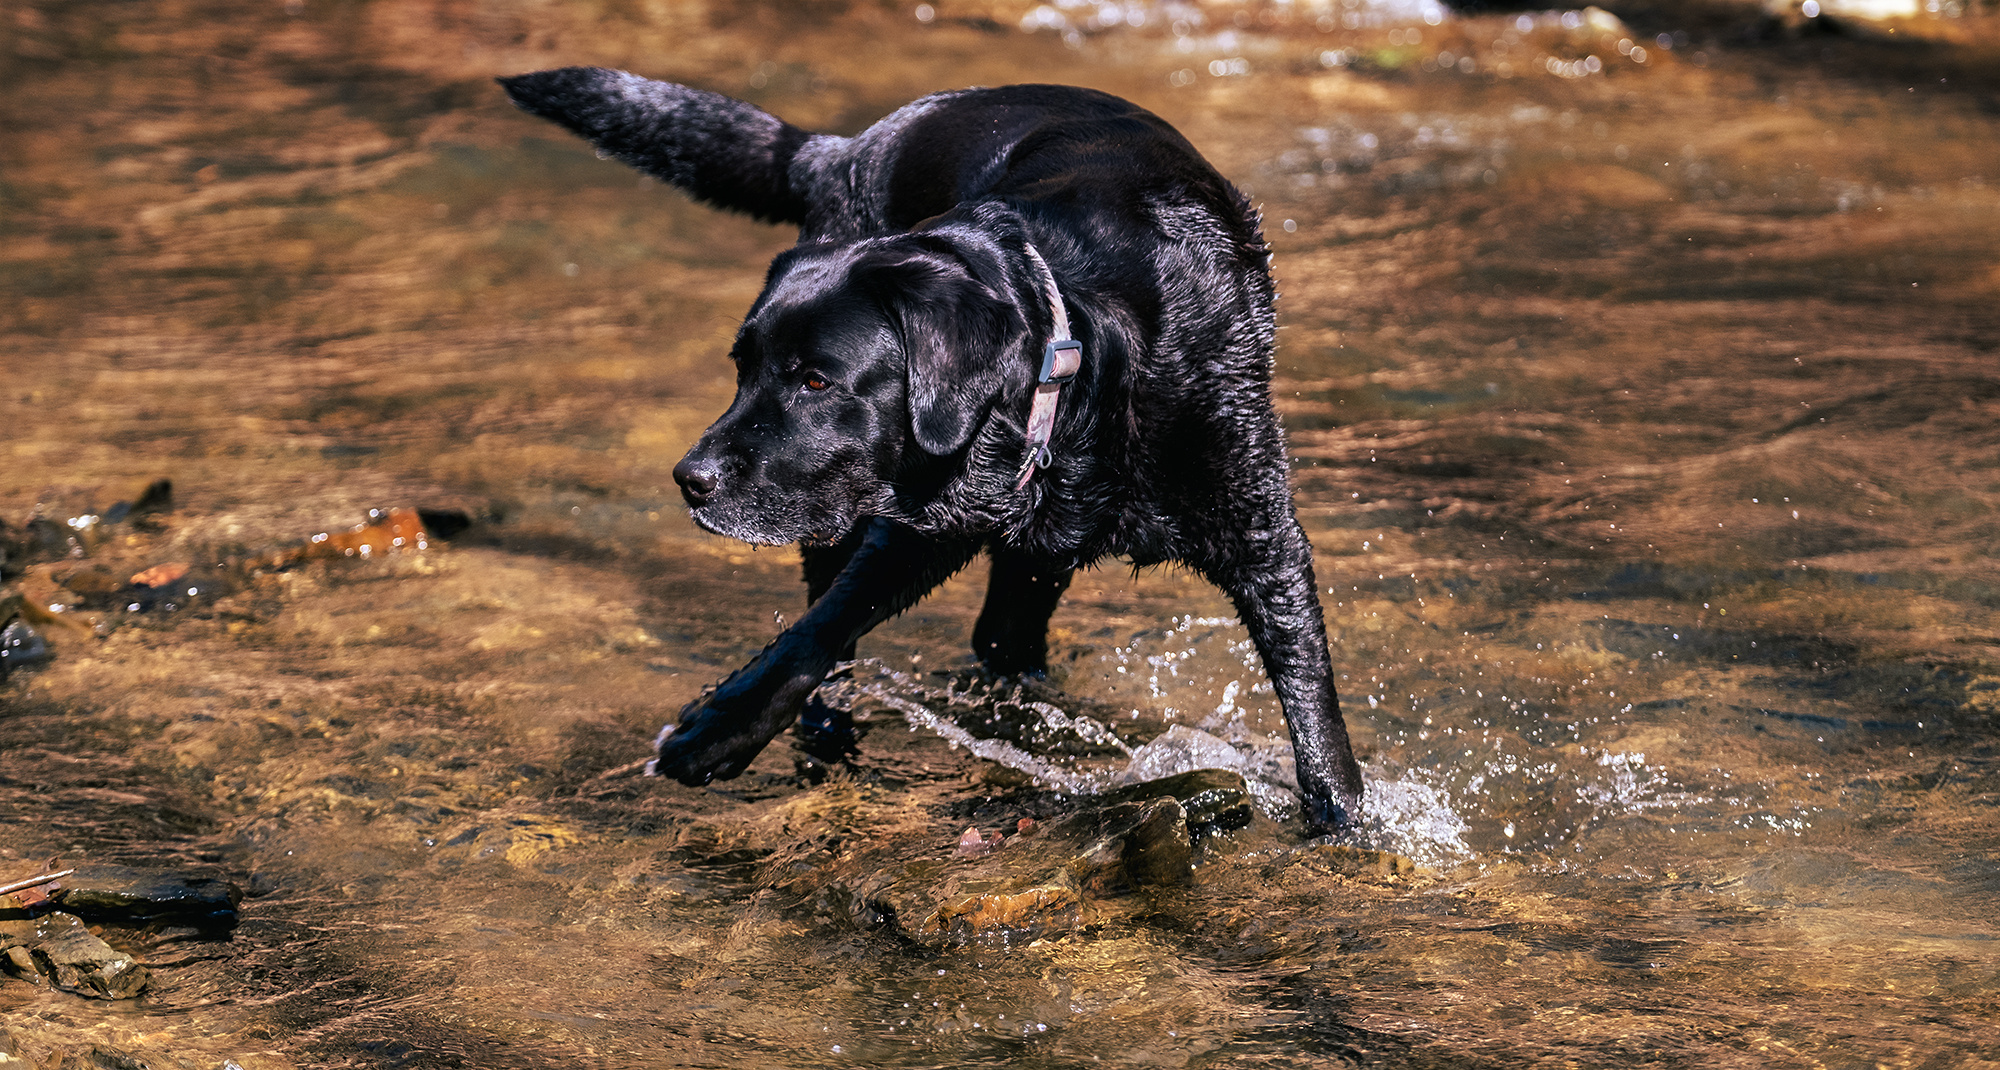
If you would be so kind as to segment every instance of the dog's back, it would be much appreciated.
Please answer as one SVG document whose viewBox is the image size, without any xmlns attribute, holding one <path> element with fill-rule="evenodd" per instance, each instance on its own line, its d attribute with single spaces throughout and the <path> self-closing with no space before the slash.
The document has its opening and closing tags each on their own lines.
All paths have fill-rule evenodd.
<svg viewBox="0 0 2000 1070">
<path fill-rule="evenodd" d="M 794 187 L 805 189 L 811 210 L 801 238 L 836 240 L 902 230 L 968 202 L 996 199 L 1019 205 L 1049 204 L 1113 227 L 1144 223 L 1137 215 L 1154 203 L 1198 203 L 1225 216 L 1238 214 L 1225 182 L 1175 130 L 1149 112 L 1116 97 L 1074 86 L 1023 85 L 937 94 L 906 106 L 852 139 L 818 138 L 808 141 L 792 169 Z"/>
<path fill-rule="evenodd" d="M 1153 224 L 1163 209 L 1205 209 L 1235 243 L 1261 248 L 1253 216 L 1239 194 L 1167 123 L 1139 106 L 1102 92 L 1070 86 L 1023 85 L 944 92 L 908 104 L 852 138 L 811 133 L 730 97 L 599 68 L 564 68 L 501 79 L 515 103 L 590 140 L 604 153 L 663 179 L 716 206 L 801 227 L 800 242 L 847 240 L 901 231 L 970 201 L 997 198 L 1020 204 L 1053 204 L 1109 227 Z"/>
</svg>

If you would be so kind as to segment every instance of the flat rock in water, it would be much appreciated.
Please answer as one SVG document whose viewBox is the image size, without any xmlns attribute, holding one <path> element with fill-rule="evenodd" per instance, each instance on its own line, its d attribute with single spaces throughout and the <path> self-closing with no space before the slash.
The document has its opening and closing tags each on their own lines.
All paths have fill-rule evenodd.
<svg viewBox="0 0 2000 1070">
<path fill-rule="evenodd" d="M 172 919 L 199 925 L 233 925 L 243 893 L 235 884 L 223 880 L 107 865 L 83 865 L 61 882 L 61 887 L 50 896 L 66 912 L 94 920 L 129 921 Z"/>
<path fill-rule="evenodd" d="M 1073 890 L 1062 887 L 1035 887 L 1016 893 L 994 893 L 964 896 L 943 904 L 919 922 L 915 935 L 922 939 L 970 940 L 987 933 L 1004 932 L 1033 938 L 1074 927 L 1079 919 L 1082 905 L 1080 898 Z"/>
<path fill-rule="evenodd" d="M 1082 800 L 1079 811 L 1046 820 L 977 852 L 966 852 L 964 836 L 921 858 L 884 858 L 869 851 L 848 855 L 830 864 L 795 868 L 775 885 L 810 898 L 863 927 L 891 927 L 918 941 L 935 944 L 1031 940 L 1068 931 L 1124 911 L 1126 899 L 1142 905 L 1148 895 L 1183 885 L 1191 879 L 1196 831 L 1239 826 L 1248 820 L 1242 780 L 1231 772 L 1169 778 Z"/>
<path fill-rule="evenodd" d="M 1241 829 L 1250 825 L 1254 815 L 1247 785 L 1239 773 L 1217 769 L 1199 769 L 1106 792 L 1096 798 L 1102 805 L 1137 801 L 1169 795 L 1179 801 L 1186 812 L 1188 829 L 1197 839 L 1217 831 Z"/>
<path fill-rule="evenodd" d="M 134 997 L 142 991 L 149 979 L 148 971 L 129 956 L 117 951 L 88 931 L 80 917 L 57 911 L 32 920 L 0 921 L 0 969 L 34 983 L 48 984 L 85 997 L 114 1000 Z"/>
<path fill-rule="evenodd" d="M 1064 875 L 1070 883 L 1096 898 L 1111 898 L 1153 887 L 1179 885 L 1192 877 L 1193 846 L 1185 809 L 1179 800 L 1165 795 L 1138 802 L 1123 802 L 1077 816 L 1079 825 L 1070 829 L 1065 821 L 1052 823 L 1054 834 L 1084 832 L 1087 846 L 1064 865 Z"/>
</svg>

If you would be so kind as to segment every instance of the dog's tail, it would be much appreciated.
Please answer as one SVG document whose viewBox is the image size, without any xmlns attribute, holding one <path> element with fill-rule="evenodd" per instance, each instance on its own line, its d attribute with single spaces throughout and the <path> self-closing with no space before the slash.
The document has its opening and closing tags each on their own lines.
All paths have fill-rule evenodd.
<svg viewBox="0 0 2000 1070">
<path fill-rule="evenodd" d="M 675 185 L 700 200 L 771 222 L 803 223 L 809 206 L 788 180 L 791 163 L 799 148 L 814 136 L 747 103 L 718 94 L 602 68 L 571 67 L 497 79 L 518 107 L 557 123 L 594 143 L 601 152 Z"/>
</svg>

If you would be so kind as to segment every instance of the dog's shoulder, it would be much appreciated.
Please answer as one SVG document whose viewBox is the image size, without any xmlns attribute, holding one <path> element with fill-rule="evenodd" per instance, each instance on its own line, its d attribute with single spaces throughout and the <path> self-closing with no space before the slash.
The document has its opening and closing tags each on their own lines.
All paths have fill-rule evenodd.
<svg viewBox="0 0 2000 1070">
<path fill-rule="evenodd" d="M 1185 138 L 1152 112 L 1114 95 L 1074 85 L 1025 84 L 944 92 L 913 101 L 852 138 L 820 142 L 801 153 L 799 180 L 815 210 L 805 229 L 817 240 L 842 240 L 873 233 L 901 231 L 968 202 L 990 199 L 1017 201 L 1054 200 L 1120 205 L 1153 191 L 1195 190 L 1197 199 L 1226 204 L 1225 183 Z"/>
</svg>

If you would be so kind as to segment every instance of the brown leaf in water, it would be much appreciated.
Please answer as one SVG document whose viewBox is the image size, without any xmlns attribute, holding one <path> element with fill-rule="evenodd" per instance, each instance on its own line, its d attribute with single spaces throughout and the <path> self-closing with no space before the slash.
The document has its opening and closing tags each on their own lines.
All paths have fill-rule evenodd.
<svg viewBox="0 0 2000 1070">
<path fill-rule="evenodd" d="M 130 580 L 131 585 L 156 588 L 165 586 L 183 578 L 190 570 L 191 564 L 183 562 L 176 562 L 153 566 L 133 575 Z"/>
<path fill-rule="evenodd" d="M 51 883 L 32 886 L 14 891 L 9 896 L 17 907 L 32 913 L 38 908 L 50 902 L 52 892 L 61 888 L 60 883 L 52 881 Z"/>
<path fill-rule="evenodd" d="M 75 870 L 62 868 L 60 855 L 49 859 L 39 874 L 0 884 L 0 895 L 10 896 L 22 909 L 31 909 L 48 901 L 51 893 L 59 888 L 58 880 L 71 874 Z"/>
<path fill-rule="evenodd" d="M 377 522 L 359 526 L 348 532 L 319 534 L 313 537 L 303 553 L 307 558 L 371 557 L 387 553 L 404 552 L 426 548 L 430 539 L 417 510 L 409 508 L 394 508 L 378 514 Z"/>
</svg>

